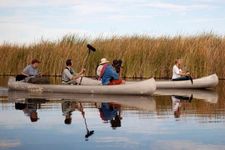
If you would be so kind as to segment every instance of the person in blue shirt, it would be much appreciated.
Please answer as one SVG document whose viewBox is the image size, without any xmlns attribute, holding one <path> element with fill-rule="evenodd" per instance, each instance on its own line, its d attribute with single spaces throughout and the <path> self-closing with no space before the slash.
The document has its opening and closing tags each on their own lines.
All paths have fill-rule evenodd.
<svg viewBox="0 0 225 150">
<path fill-rule="evenodd" d="M 102 82 L 103 85 L 116 85 L 124 83 L 122 82 L 124 81 L 120 79 L 119 75 L 116 71 L 112 66 L 113 65 L 110 65 L 108 60 L 106 58 L 102 58 L 98 68 L 97 69 L 97 73 L 99 77 L 99 78 Z"/>
</svg>

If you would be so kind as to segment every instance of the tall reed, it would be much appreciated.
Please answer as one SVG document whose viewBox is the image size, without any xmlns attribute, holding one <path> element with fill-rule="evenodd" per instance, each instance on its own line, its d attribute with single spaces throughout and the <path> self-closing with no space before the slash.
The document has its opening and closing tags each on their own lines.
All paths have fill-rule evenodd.
<svg viewBox="0 0 225 150">
<path fill-rule="evenodd" d="M 214 73 L 218 74 L 220 78 L 225 78 L 225 38 L 222 36 L 218 36 L 210 33 L 206 34 L 195 35 L 197 36 L 181 36 L 169 37 L 165 36 L 157 37 L 152 37 L 143 35 L 127 36 L 114 36 L 110 38 L 104 38 L 100 37 L 93 40 L 91 42 L 92 45 L 97 48 L 97 51 L 91 55 L 87 63 L 87 71 L 86 75 L 91 76 L 95 76 L 95 69 L 101 58 L 105 57 L 111 61 L 114 59 L 122 59 L 124 63 L 123 76 L 130 77 L 142 77 L 171 78 L 171 69 L 176 58 L 183 58 L 186 69 L 190 71 L 194 77 L 198 77 Z M 17 74 L 34 58 L 40 59 L 42 62 L 40 69 L 42 73 L 50 75 L 60 75 L 65 65 L 65 60 L 69 58 L 73 59 L 75 70 L 79 71 L 84 58 L 87 53 L 86 45 L 90 42 L 89 38 L 84 38 L 74 35 L 67 35 L 57 41 L 42 41 L 28 45 L 20 45 L 5 43 L 0 45 L 0 59 L 1 57 L 0 74 L 2 75 Z"/>
</svg>

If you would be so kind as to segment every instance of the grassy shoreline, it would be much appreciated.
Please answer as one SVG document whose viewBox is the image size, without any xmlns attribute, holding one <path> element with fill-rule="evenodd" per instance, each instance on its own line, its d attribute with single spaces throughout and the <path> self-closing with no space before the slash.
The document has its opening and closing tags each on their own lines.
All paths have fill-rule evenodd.
<svg viewBox="0 0 225 150">
<path fill-rule="evenodd" d="M 225 78 L 225 39 L 223 36 L 219 36 L 212 34 L 201 34 L 199 35 L 186 37 L 182 36 L 168 37 L 164 36 L 160 37 L 138 36 L 116 36 L 105 39 L 100 37 L 93 40 L 91 43 L 97 50 L 96 52 L 91 54 L 87 64 L 87 76 L 95 76 L 95 69 L 101 58 L 105 57 L 112 61 L 114 59 L 122 59 L 124 63 L 124 69 L 123 76 L 130 78 L 135 77 L 133 78 L 141 77 L 146 78 L 150 77 L 163 78 L 170 78 L 171 74 L 171 69 L 176 58 L 183 58 L 186 69 L 190 71 L 194 77 L 198 77 L 214 73 L 218 74 L 219 78 Z M 68 35 L 57 41 L 41 41 L 38 43 L 27 45 L 19 45 L 7 43 L 0 45 L 0 55 L 1 61 L 0 70 L 0 74 L 17 74 L 29 63 L 32 58 L 39 58 L 42 62 L 40 67 L 40 71 L 45 74 L 52 75 L 60 75 L 64 67 L 65 61 L 68 58 L 72 58 L 74 62 L 74 67 L 78 72 L 81 68 L 81 65 L 87 52 L 86 44 L 88 43 L 88 39 L 79 37 L 74 35 Z"/>
</svg>

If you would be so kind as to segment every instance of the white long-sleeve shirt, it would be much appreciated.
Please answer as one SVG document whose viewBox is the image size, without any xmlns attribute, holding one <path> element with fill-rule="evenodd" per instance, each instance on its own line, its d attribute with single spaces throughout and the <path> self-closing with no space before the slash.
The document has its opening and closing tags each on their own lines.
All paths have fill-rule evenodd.
<svg viewBox="0 0 225 150">
<path fill-rule="evenodd" d="M 180 72 L 182 72 L 182 70 L 177 67 L 179 66 L 175 65 L 173 67 L 173 72 L 172 79 L 175 79 L 181 77 Z"/>
</svg>

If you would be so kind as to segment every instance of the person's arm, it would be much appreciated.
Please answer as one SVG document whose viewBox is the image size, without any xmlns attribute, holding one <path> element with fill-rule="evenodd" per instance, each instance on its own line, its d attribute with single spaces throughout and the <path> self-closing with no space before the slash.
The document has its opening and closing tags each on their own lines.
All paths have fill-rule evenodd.
<svg viewBox="0 0 225 150">
<path fill-rule="evenodd" d="M 184 76 L 187 74 L 185 73 L 181 70 L 180 72 L 179 70 L 179 75 Z"/>
<path fill-rule="evenodd" d="M 28 77 L 29 76 L 29 72 L 28 74 L 29 70 L 28 71 L 29 67 L 30 66 L 26 66 L 21 73 L 23 75 Z"/>
<path fill-rule="evenodd" d="M 81 77 L 81 75 L 82 77 L 85 72 L 85 69 L 83 68 L 79 73 L 73 76 L 71 80 L 75 80 Z"/>
<path fill-rule="evenodd" d="M 109 72 L 111 76 L 114 80 L 118 80 L 119 78 L 119 76 L 117 72 L 112 68 L 109 70 Z"/>
<path fill-rule="evenodd" d="M 183 71 L 176 66 L 174 66 L 174 71 L 177 75 L 184 76 L 186 75 Z"/>
<path fill-rule="evenodd" d="M 181 69 L 179 72 L 179 75 L 183 76 L 190 75 L 190 73 L 188 72 L 183 72 Z"/>
</svg>

